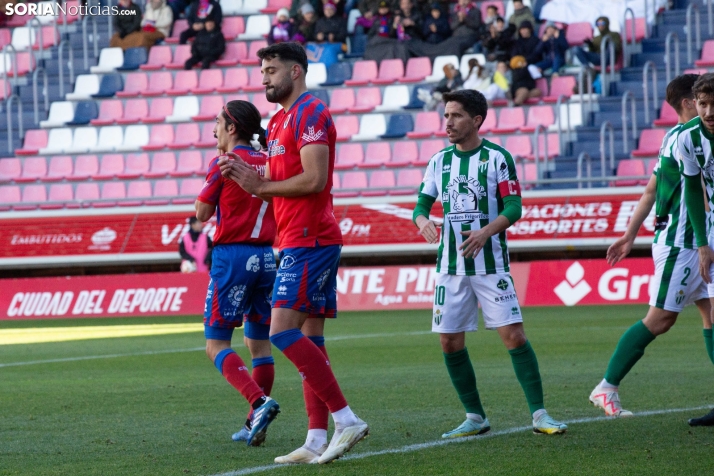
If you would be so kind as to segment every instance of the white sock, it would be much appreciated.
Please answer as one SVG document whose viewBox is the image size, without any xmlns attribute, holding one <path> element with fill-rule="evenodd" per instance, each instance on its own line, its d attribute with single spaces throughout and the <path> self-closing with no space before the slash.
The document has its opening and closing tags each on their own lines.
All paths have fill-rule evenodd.
<svg viewBox="0 0 714 476">
<path fill-rule="evenodd" d="M 469 419 L 475 421 L 479 423 L 482 423 L 484 420 L 482 416 L 478 414 L 472 413 L 466 413 L 467 419 Z"/>
<path fill-rule="evenodd" d="M 611 390 L 615 390 L 615 392 L 618 388 L 618 387 L 609 383 L 604 379 L 600 382 L 599 386 L 603 389 Z"/>
<path fill-rule="evenodd" d="M 315 450 L 320 449 L 323 445 L 327 443 L 327 429 L 309 429 L 307 435 L 305 446 L 311 449 Z"/>
<path fill-rule="evenodd" d="M 543 415 L 548 413 L 547 412 L 545 409 L 540 409 L 535 412 L 532 415 L 533 420 L 535 421 Z"/>
<path fill-rule="evenodd" d="M 356 423 L 358 419 L 348 405 L 342 409 L 335 412 L 331 414 L 334 420 L 336 425 L 338 424 L 341 426 L 349 426 Z"/>
</svg>

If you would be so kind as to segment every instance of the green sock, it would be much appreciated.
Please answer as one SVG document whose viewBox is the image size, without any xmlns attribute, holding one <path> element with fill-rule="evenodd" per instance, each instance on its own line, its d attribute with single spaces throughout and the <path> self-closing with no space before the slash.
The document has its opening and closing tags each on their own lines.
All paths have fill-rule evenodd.
<svg viewBox="0 0 714 476">
<path fill-rule="evenodd" d="M 644 354 L 645 348 L 656 338 L 642 322 L 643 321 L 639 321 L 629 328 L 621 337 L 608 365 L 607 371 L 605 375 L 605 380 L 609 383 L 618 387 L 621 381 L 636 363 Z"/>
<path fill-rule="evenodd" d="M 476 378 L 470 358 L 467 350 L 465 347 L 463 350 L 448 354 L 444 352 L 444 358 L 449 375 L 460 399 L 465 408 L 467 413 L 474 413 L 480 415 L 485 419 L 485 414 L 476 385 Z"/>
<path fill-rule="evenodd" d="M 703 334 L 707 352 L 707 354 L 712 362 L 714 364 L 714 350 L 713 333 L 712 329 L 703 329 Z"/>
<path fill-rule="evenodd" d="M 535 413 L 536 411 L 544 408 L 542 384 L 539 368 L 536 356 L 529 342 L 528 340 L 524 345 L 508 351 L 511 356 L 512 362 L 517 378 L 523 389 L 531 414 Z"/>
</svg>

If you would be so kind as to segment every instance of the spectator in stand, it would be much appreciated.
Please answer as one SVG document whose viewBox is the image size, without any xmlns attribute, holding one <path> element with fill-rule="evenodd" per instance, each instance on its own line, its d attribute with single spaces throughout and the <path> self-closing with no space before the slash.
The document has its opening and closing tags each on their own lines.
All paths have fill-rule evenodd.
<svg viewBox="0 0 714 476">
<path fill-rule="evenodd" d="M 437 3 L 432 3 L 430 16 L 426 18 L 423 24 L 423 33 L 424 39 L 427 43 L 436 44 L 440 43 L 447 39 L 451 34 L 451 28 L 447 18 L 442 13 L 441 6 Z"/>
<path fill-rule="evenodd" d="M 394 23 L 394 18 L 389 5 L 387 1 L 382 0 L 379 5 L 372 27 L 368 34 L 371 38 L 377 36 L 383 38 L 395 38 L 396 36 L 393 25 Z"/>
<path fill-rule="evenodd" d="M 517 38 L 513 44 L 511 51 L 511 56 L 523 56 L 529 64 L 535 63 L 539 58 L 535 53 L 541 41 L 534 35 L 533 26 L 527 19 L 520 24 Z"/>
<path fill-rule="evenodd" d="M 357 6 L 363 16 L 368 11 L 372 12 L 375 17 L 380 4 L 384 1 L 382 0 L 359 0 Z M 385 3 L 389 2 L 384 2 Z"/>
<path fill-rule="evenodd" d="M 458 69 L 452 64 L 447 64 L 443 66 L 444 77 L 431 92 L 425 88 L 418 89 L 417 94 L 418 98 L 425 103 L 424 110 L 435 110 L 442 101 L 443 94 L 459 89 L 460 89 L 463 84 L 463 79 Z"/>
<path fill-rule="evenodd" d="M 553 24 L 549 23 L 546 28 L 542 38 L 534 54 L 540 60 L 533 64 L 542 72 L 548 69 L 552 69 L 553 74 L 557 74 L 560 69 L 565 63 L 565 54 L 569 47 L 564 33 Z"/>
<path fill-rule="evenodd" d="M 469 72 L 462 86 L 465 89 L 470 89 L 479 91 L 483 93 L 492 83 L 491 78 L 487 71 L 479 62 L 477 58 L 471 58 L 468 62 Z"/>
<path fill-rule="evenodd" d="M 214 0 L 194 0 L 190 7 L 187 17 L 189 28 L 180 34 L 179 43 L 186 44 L 189 38 L 197 36 L 198 32 L 204 30 L 207 23 L 212 22 L 215 28 L 220 31 L 222 20 L 222 11 L 219 3 Z"/>
<path fill-rule="evenodd" d="M 599 31 L 600 35 L 595 37 L 591 40 L 586 40 L 585 43 L 588 47 L 590 51 L 586 51 L 581 47 L 575 47 L 573 52 L 583 66 L 599 66 L 601 62 L 600 51 L 601 44 L 605 36 L 609 36 L 614 45 L 616 59 L 621 54 L 622 48 L 622 42 L 620 34 L 609 30 L 609 19 L 603 16 L 596 19 L 596 25 Z M 605 51 L 605 59 L 606 65 L 610 63 L 609 49 Z"/>
<path fill-rule="evenodd" d="M 313 12 L 322 12 L 322 4 L 321 0 L 292 0 L 291 5 L 289 10 L 289 14 L 290 18 L 297 22 L 299 21 L 301 14 L 301 10 L 303 6 L 308 4 L 313 7 Z"/>
<path fill-rule="evenodd" d="M 470 71 L 463 85 L 463 89 L 471 89 L 480 91 L 489 103 L 498 99 L 506 99 L 510 88 L 508 77 L 510 75 L 507 64 L 503 62 L 498 63 L 495 71 L 492 76 L 489 73 L 474 57 L 469 62 Z"/>
<path fill-rule="evenodd" d="M 323 15 L 324 16 L 325 7 L 328 3 L 332 3 L 335 7 L 336 12 L 336 16 L 341 18 L 345 16 L 345 3 L 341 0 L 322 0 L 322 6 L 321 4 Z"/>
<path fill-rule="evenodd" d="M 202 69 L 208 69 L 212 63 L 219 59 L 225 50 L 225 39 L 219 26 L 212 21 L 206 21 L 203 28 L 198 31 L 191 46 L 191 57 L 185 62 L 185 69 L 190 70 L 200 62 Z"/>
<path fill-rule="evenodd" d="M 453 37 L 458 37 L 471 46 L 478 41 L 482 23 L 482 19 L 480 9 L 475 3 L 470 0 L 458 0 L 457 4 L 454 8 L 454 10 L 450 25 Z"/>
<path fill-rule="evenodd" d="M 181 270 L 188 273 L 190 269 L 200 272 L 208 272 L 211 267 L 211 261 L 213 244 L 210 238 L 202 232 L 203 224 L 194 216 L 189 219 L 189 230 L 179 241 L 179 251 L 182 261 Z M 185 266 L 185 262 L 191 263 Z"/>
<path fill-rule="evenodd" d="M 411 39 L 422 39 L 422 16 L 418 9 L 415 8 L 413 0 L 400 0 L 399 7 L 395 12 L 394 27 L 398 40 L 405 41 Z"/>
<path fill-rule="evenodd" d="M 118 6 L 119 12 L 113 19 L 113 27 L 116 32 L 112 37 L 110 41 L 110 47 L 121 47 L 123 50 L 136 46 L 134 43 L 137 39 L 127 38 L 133 33 L 141 31 L 141 24 L 142 16 L 140 7 L 135 3 L 130 0 L 119 0 Z"/>
<path fill-rule="evenodd" d="M 314 40 L 314 32 L 317 19 L 313 6 L 309 3 L 304 3 L 300 8 L 300 13 L 296 22 L 298 25 L 295 33 L 292 40 L 298 42 L 304 45 L 306 43 Z"/>
<path fill-rule="evenodd" d="M 296 31 L 294 23 L 290 21 L 288 9 L 282 8 L 277 11 L 275 24 L 270 29 L 267 39 L 269 45 L 276 43 L 291 41 Z"/>
<path fill-rule="evenodd" d="M 529 21 L 531 25 L 534 25 L 536 22 L 532 12 L 529 7 L 524 5 L 522 0 L 513 0 L 513 6 L 514 10 L 513 13 L 509 19 L 509 23 L 515 26 L 517 32 L 524 21 Z"/>
<path fill-rule="evenodd" d="M 149 0 L 146 4 L 143 18 L 141 24 L 142 46 L 149 48 L 170 35 L 170 31 L 174 18 L 172 9 L 167 5 L 165 0 Z"/>
<path fill-rule="evenodd" d="M 520 106 L 531 98 L 536 98 L 542 96 L 542 91 L 536 87 L 536 83 L 528 69 L 528 65 L 524 56 L 513 56 L 510 61 L 511 73 L 512 78 L 510 87 L 512 100 L 515 106 Z"/>
<path fill-rule="evenodd" d="M 347 21 L 344 17 L 336 16 L 337 9 L 334 3 L 329 2 L 324 5 L 324 17 L 317 20 L 315 27 L 315 41 L 319 42 L 344 43 L 347 36 Z"/>
<path fill-rule="evenodd" d="M 486 17 L 482 19 L 485 26 L 490 26 L 498 17 L 498 10 L 496 6 L 494 5 L 489 5 L 487 8 L 486 13 Z"/>
<path fill-rule="evenodd" d="M 355 26 L 355 34 L 368 34 L 365 32 L 369 32 L 373 25 L 374 21 L 374 12 L 371 10 L 367 10 L 361 15 L 363 16 L 358 17 Z"/>
<path fill-rule="evenodd" d="M 488 61 L 508 61 L 510 58 L 510 51 L 514 43 L 513 34 L 515 31 L 515 25 L 509 24 L 506 28 L 506 23 L 502 17 L 498 17 L 490 26 L 489 37 L 482 43 L 485 50 Z"/>
</svg>

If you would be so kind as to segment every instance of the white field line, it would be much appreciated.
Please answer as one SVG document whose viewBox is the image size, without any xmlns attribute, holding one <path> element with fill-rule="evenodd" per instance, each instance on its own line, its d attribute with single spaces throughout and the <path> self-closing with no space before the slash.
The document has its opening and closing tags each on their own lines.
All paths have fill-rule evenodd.
<svg viewBox="0 0 714 476">
<path fill-rule="evenodd" d="M 395 448 L 377 451 L 350 454 L 342 458 L 342 460 L 355 460 L 390 454 L 401 454 L 423 450 L 467 441 L 487 439 L 499 436 L 528 431 L 533 428 L 529 426 L 523 426 L 521 427 L 514 427 L 494 432 L 490 432 L 484 435 L 452 439 L 444 439 L 432 441 Z M 287 468 L 292 465 L 284 465 L 274 464 L 270 465 L 259 466 L 218 474 L 212 476 L 240 476 L 270 471 L 274 471 L 281 468 Z M 673 413 L 710 409 L 712 406 L 700 406 L 687 408 L 656 410 L 646 411 L 635 413 L 633 417 L 641 417 Z M 607 420 L 613 420 L 613 417 L 600 416 L 596 417 L 583 418 L 566 421 L 567 424 L 573 424 L 588 423 Z"/>
<path fill-rule="evenodd" d="M 0 363 L 0 368 L 40 364 L 57 363 L 100 359 L 128 357 L 176 353 L 180 353 L 200 351 L 204 351 L 206 347 L 196 347 L 194 348 L 165 350 L 157 351 L 148 351 L 131 353 L 98 355 L 73 357 L 53 359 L 28 361 L 4 363 Z M 415 331 L 413 332 L 372 334 L 335 336 L 326 336 L 326 342 L 356 339 L 375 338 L 382 338 L 400 336 L 420 335 L 431 334 L 431 331 Z M 237 349 L 245 346 L 241 344 L 236 344 L 232 346 Z"/>
</svg>

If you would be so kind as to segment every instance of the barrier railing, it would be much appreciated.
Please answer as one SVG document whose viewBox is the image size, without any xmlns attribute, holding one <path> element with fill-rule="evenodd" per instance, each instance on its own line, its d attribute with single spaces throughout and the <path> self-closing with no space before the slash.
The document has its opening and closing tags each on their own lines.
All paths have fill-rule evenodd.
<svg viewBox="0 0 714 476">
<path fill-rule="evenodd" d="M 692 48 L 692 12 L 694 12 L 696 37 L 696 47 L 698 51 L 702 46 L 701 37 L 701 20 L 698 6 L 694 3 L 690 3 L 686 11 L 686 32 L 687 54 L 687 64 L 692 64 L 694 60 Z"/>
<path fill-rule="evenodd" d="M 630 66 L 631 55 L 636 43 L 636 20 L 634 12 L 630 7 L 625 9 L 621 28 L 624 33 L 622 46 L 623 64 L 624 68 Z M 630 41 L 628 41 L 627 28 L 626 28 L 628 16 L 629 12 L 632 21 L 630 31 Z"/>
<path fill-rule="evenodd" d="M 648 73 L 651 69 L 652 73 L 652 91 L 653 109 L 657 110 L 658 104 L 657 77 L 657 65 L 652 61 L 647 61 L 643 68 L 643 78 L 644 108 L 644 120 L 648 125 L 650 122 L 649 107 L 649 103 L 650 93 L 649 95 Z"/>
<path fill-rule="evenodd" d="M 68 58 L 67 67 L 69 71 L 69 85 L 71 86 L 74 82 L 73 50 L 68 40 L 62 40 L 58 48 L 59 76 L 59 92 L 62 99 L 64 99 L 65 93 L 64 70 L 64 55 L 63 53 L 65 46 L 68 51 Z"/>
<path fill-rule="evenodd" d="M 568 102 L 569 98 L 561 93 L 558 98 L 556 104 L 559 148 L 561 152 L 565 151 L 565 146 L 566 146 L 563 132 L 562 115 L 562 105 L 565 104 L 566 118 L 567 122 L 566 123 L 567 138 L 570 139 L 572 132 L 572 126 L 570 114 L 570 105 Z M 583 109 L 581 103 L 581 111 Z"/>
<path fill-rule="evenodd" d="M 601 172 L 601 176 L 604 177 L 613 173 L 615 168 L 614 136 L 614 127 L 609 121 L 605 121 L 601 126 L 600 131 L 600 150 Z M 609 173 L 606 174 L 606 160 L 607 156 L 606 147 L 606 133 L 608 133 L 609 139 Z"/>
<path fill-rule="evenodd" d="M 583 92 L 585 88 L 585 78 L 587 78 L 587 93 L 588 107 L 587 114 L 591 113 L 593 109 L 592 104 L 593 89 L 592 85 L 594 77 L 590 68 L 581 67 L 578 73 L 578 82 L 581 104 L 581 122 L 583 125 L 587 124 L 585 107 L 583 107 L 584 101 Z"/>
<path fill-rule="evenodd" d="M 84 70 L 89 70 L 89 51 L 87 28 L 87 24 L 91 19 L 92 25 L 93 58 L 99 57 L 98 40 L 98 30 L 96 17 L 87 15 L 82 20 L 82 29 L 83 51 Z"/>
<path fill-rule="evenodd" d="M 628 125 L 627 103 L 630 102 L 631 106 L 631 120 L 632 138 L 636 143 L 637 137 L 637 122 L 636 101 L 634 95 L 631 91 L 627 91 L 622 95 L 621 108 L 622 131 L 623 135 L 623 152 L 625 153 L 629 152 Z"/>
<path fill-rule="evenodd" d="M 37 86 L 39 72 L 42 73 L 44 86 L 42 92 L 44 99 L 44 112 L 47 113 L 49 109 L 48 79 L 48 77 L 45 68 L 40 66 L 35 69 L 32 76 L 33 105 L 34 119 L 35 125 L 38 125 L 40 121 L 39 116 L 39 106 Z"/>
<path fill-rule="evenodd" d="M 592 161 L 590 155 L 584 151 L 579 154 L 577 161 L 577 175 L 576 177 L 578 185 L 578 188 L 583 188 L 583 183 L 587 181 L 588 188 L 592 188 L 592 182 L 588 180 L 592 178 Z M 584 180 L 582 173 L 583 160 L 587 160 L 587 180 Z"/>
<path fill-rule="evenodd" d="M 609 87 L 611 83 L 615 81 L 615 47 L 610 35 L 606 35 L 602 40 L 600 47 L 600 59 L 601 73 L 600 71 L 602 91 L 601 96 L 605 97 L 609 96 Z M 610 69 L 608 73 L 607 69 L 607 56 L 609 56 Z"/>
<path fill-rule="evenodd" d="M 543 175 L 543 167 L 541 166 L 540 147 L 540 143 L 539 139 L 541 131 L 543 132 L 544 155 L 542 159 L 543 166 L 547 169 L 547 163 L 549 155 L 548 151 L 547 128 L 543 125 L 538 125 L 535 130 L 533 138 L 535 146 L 534 147 L 534 156 L 538 178 L 540 179 Z"/>
<path fill-rule="evenodd" d="M 13 87 L 16 87 L 18 82 L 17 72 L 18 68 L 17 63 L 17 52 L 12 44 L 8 44 L 3 48 L 2 53 L 2 57 L 3 65 L 5 72 L 4 74 L 6 78 L 9 76 L 7 68 L 8 64 L 8 60 L 7 55 L 10 54 L 11 56 L 10 60 L 10 64 L 12 75 L 12 79 L 11 83 Z"/>
<path fill-rule="evenodd" d="M 15 102 L 17 103 L 17 115 L 18 137 L 21 141 L 24 135 L 23 122 L 23 109 L 22 102 L 17 94 L 12 94 L 5 100 L 7 127 L 7 131 L 8 153 L 14 153 L 13 142 L 13 130 L 12 111 L 12 107 Z"/>
<path fill-rule="evenodd" d="M 668 85 L 672 78 L 680 74 L 680 57 L 679 38 L 677 32 L 669 32 L 666 37 L 665 42 L 665 78 Z M 671 45 L 672 38 L 674 41 L 674 63 L 672 62 Z M 674 74 L 672 75 L 670 71 L 672 66 L 674 66 Z"/>
</svg>

